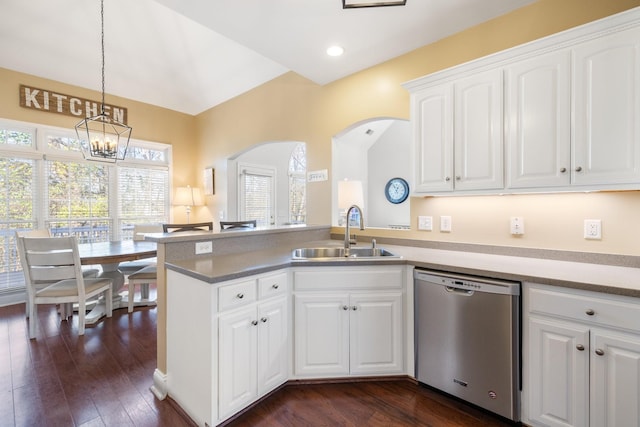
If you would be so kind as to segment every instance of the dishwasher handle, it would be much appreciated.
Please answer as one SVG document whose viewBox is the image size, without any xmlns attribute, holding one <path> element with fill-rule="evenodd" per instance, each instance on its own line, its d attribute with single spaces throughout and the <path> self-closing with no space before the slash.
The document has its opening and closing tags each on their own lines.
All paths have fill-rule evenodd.
<svg viewBox="0 0 640 427">
<path fill-rule="evenodd" d="M 447 292 L 452 293 L 454 293 L 466 296 L 471 296 L 473 295 L 475 291 L 471 290 L 464 289 L 452 287 L 450 286 L 445 286 L 444 288 Z"/>
</svg>

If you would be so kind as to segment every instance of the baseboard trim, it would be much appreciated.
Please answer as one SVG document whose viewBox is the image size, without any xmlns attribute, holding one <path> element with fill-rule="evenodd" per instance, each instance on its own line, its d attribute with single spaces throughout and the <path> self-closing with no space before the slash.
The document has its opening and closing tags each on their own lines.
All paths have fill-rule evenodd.
<svg viewBox="0 0 640 427">
<path fill-rule="evenodd" d="M 153 384 L 150 388 L 151 392 L 155 395 L 156 399 L 163 400 L 167 397 L 167 375 L 156 368 L 153 375 Z"/>
</svg>

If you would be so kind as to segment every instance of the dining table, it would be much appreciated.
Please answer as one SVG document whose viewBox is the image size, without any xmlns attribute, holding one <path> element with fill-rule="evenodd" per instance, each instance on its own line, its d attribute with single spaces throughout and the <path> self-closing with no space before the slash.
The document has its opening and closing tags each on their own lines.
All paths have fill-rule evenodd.
<svg viewBox="0 0 640 427">
<path fill-rule="evenodd" d="M 127 302 L 119 292 L 125 282 L 125 275 L 118 268 L 121 262 L 133 261 L 155 257 L 157 253 L 157 243 L 140 240 L 126 240 L 124 241 L 115 241 L 88 243 L 82 243 L 78 245 L 81 264 L 86 265 L 101 265 L 98 277 L 112 278 L 113 302 L 113 310 L 127 307 Z M 87 326 L 93 325 L 106 315 L 106 306 L 102 297 L 96 303 L 86 316 L 85 321 Z M 135 302 L 134 306 L 152 306 L 156 304 L 155 300 L 142 299 Z"/>
</svg>

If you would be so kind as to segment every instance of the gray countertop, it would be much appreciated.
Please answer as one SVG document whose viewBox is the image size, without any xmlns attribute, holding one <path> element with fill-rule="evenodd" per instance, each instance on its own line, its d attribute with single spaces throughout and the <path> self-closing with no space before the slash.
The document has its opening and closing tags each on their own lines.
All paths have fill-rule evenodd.
<svg viewBox="0 0 640 427">
<path fill-rule="evenodd" d="M 344 259 L 325 261 L 314 260 L 294 261 L 291 257 L 292 247 L 287 246 L 275 247 L 269 249 L 238 254 L 196 258 L 167 263 L 167 268 L 212 284 L 288 267 L 373 265 L 390 264 L 408 264 L 416 267 L 496 278 L 539 283 L 636 297 L 640 297 L 640 268 L 626 267 L 525 257 L 487 254 L 482 253 L 446 250 L 384 244 L 379 246 L 401 256 L 401 259 L 360 260 Z M 299 247 L 341 246 L 342 242 L 334 240 L 328 240 L 317 242 L 310 242 Z"/>
</svg>

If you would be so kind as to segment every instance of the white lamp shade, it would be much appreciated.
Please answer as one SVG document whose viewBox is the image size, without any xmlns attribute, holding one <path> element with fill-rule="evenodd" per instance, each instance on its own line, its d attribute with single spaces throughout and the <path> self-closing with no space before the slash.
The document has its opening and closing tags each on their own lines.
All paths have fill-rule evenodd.
<svg viewBox="0 0 640 427">
<path fill-rule="evenodd" d="M 338 205 L 339 209 L 346 209 L 355 204 L 362 208 L 364 208 L 363 186 L 361 181 L 353 180 L 343 180 L 338 182 Z"/>
<path fill-rule="evenodd" d="M 200 188 L 193 188 L 189 186 L 185 187 L 178 187 L 176 190 L 174 199 L 172 204 L 178 206 L 200 206 L 204 205 L 203 200 L 202 192 Z"/>
</svg>

